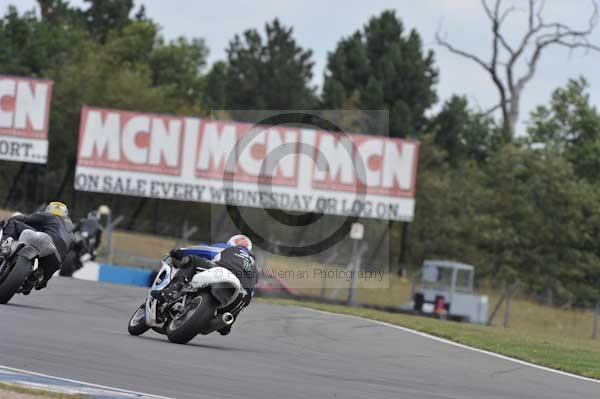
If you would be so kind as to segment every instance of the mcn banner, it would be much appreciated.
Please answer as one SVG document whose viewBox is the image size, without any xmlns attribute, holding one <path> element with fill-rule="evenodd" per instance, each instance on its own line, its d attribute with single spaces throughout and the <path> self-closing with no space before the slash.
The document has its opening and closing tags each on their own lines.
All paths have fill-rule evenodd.
<svg viewBox="0 0 600 399">
<path fill-rule="evenodd" d="M 41 80 L 0 75 L 0 160 L 5 160 L 45 164 L 48 156 L 48 129 L 52 88 L 53 82 L 48 80 Z"/>
<path fill-rule="evenodd" d="M 75 186 L 77 190 L 155 198 L 280 209 L 302 212 L 323 212 L 329 214 L 411 221 L 414 214 L 416 172 L 419 146 L 417 142 L 377 136 L 354 135 L 283 126 L 264 126 L 226 121 L 137 113 L 87 107 L 82 110 Z"/>
</svg>

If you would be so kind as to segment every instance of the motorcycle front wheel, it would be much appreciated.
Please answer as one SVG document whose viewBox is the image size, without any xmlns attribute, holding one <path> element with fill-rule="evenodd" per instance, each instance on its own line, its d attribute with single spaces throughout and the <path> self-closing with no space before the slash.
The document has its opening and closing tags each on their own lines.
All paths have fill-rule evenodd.
<svg viewBox="0 0 600 399">
<path fill-rule="evenodd" d="M 132 316 L 129 322 L 128 327 L 128 331 L 131 335 L 138 336 L 143 334 L 150 329 L 146 323 L 145 316 L 145 305 L 141 305 Z"/>
<path fill-rule="evenodd" d="M 176 317 L 172 319 L 167 323 L 166 332 L 169 341 L 180 344 L 185 344 L 195 337 L 202 329 L 202 328 L 214 318 L 217 303 L 214 297 L 208 292 L 203 292 L 195 297 L 190 299 L 186 305 L 186 310 L 182 312 Z"/>
<path fill-rule="evenodd" d="M 18 256 L 15 262 L 7 263 L 2 266 L 3 270 L 0 270 L 0 304 L 5 304 L 9 302 L 12 297 L 16 294 L 27 279 L 32 271 L 33 261 L 24 257 Z"/>
</svg>

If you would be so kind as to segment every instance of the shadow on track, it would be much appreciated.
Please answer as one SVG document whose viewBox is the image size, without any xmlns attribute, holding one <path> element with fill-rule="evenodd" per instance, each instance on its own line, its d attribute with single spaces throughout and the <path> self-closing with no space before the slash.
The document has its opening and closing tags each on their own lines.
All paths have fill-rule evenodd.
<svg viewBox="0 0 600 399">
<path fill-rule="evenodd" d="M 63 312 L 63 311 L 52 308 L 33 305 L 24 304 L 18 303 L 8 303 L 10 304 L 1 305 L 11 308 L 23 308 L 28 309 L 39 310 L 57 312 Z"/>
<path fill-rule="evenodd" d="M 197 347 L 195 348 L 211 349 L 219 351 L 241 352 L 252 353 L 264 353 L 264 351 L 260 351 L 251 349 L 235 347 L 230 346 L 214 345 L 203 344 L 195 342 L 190 342 L 184 345 L 177 344 L 169 342 L 166 336 L 162 337 L 144 336 L 131 337 L 133 338 L 140 339 L 151 341 L 155 341 L 170 345 L 176 348 Z"/>
</svg>

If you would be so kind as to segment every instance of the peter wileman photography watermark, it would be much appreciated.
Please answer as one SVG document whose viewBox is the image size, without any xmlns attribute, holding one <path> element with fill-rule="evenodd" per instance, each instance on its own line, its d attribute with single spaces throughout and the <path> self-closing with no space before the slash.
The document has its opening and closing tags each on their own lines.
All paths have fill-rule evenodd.
<svg viewBox="0 0 600 399">
<path fill-rule="evenodd" d="M 254 243 L 260 267 L 270 272 L 262 276 L 266 279 L 279 279 L 299 287 L 324 284 L 323 280 L 349 281 L 354 277 L 375 282 L 386 282 L 390 269 L 389 221 L 411 221 L 414 211 L 414 181 L 419 144 L 408 140 L 388 138 L 388 113 L 382 111 L 224 111 L 238 122 L 210 120 L 204 122 L 200 154 L 195 172 L 197 177 L 207 179 L 220 179 L 219 185 L 210 188 L 213 205 L 211 209 L 211 233 L 215 242 L 231 232 L 241 232 L 249 236 Z M 359 223 L 365 233 L 352 238 L 352 230 Z M 270 267 L 274 263 L 285 267 Z"/>
<path fill-rule="evenodd" d="M 273 268 L 261 269 L 258 273 L 265 278 L 275 278 L 291 280 L 296 279 L 323 279 L 352 281 L 352 279 L 366 280 L 373 280 L 377 282 L 383 282 L 386 277 L 386 272 L 383 270 L 377 270 L 367 267 L 362 270 L 337 270 L 325 269 L 316 265 L 312 270 L 289 270 Z"/>
<path fill-rule="evenodd" d="M 312 268 L 292 270 L 284 267 L 280 268 L 276 267 L 259 268 L 257 276 L 261 279 L 267 280 L 272 279 L 282 279 L 288 281 L 300 281 L 302 286 L 307 286 L 310 280 L 319 281 L 326 279 L 333 281 L 349 282 L 354 279 L 366 282 L 379 283 L 384 283 L 388 277 L 387 270 L 376 269 L 370 266 L 366 266 L 359 270 L 327 269 L 320 265 L 314 265 Z M 223 273 L 234 275 L 238 278 L 246 278 L 253 277 L 254 272 L 250 271 L 237 271 L 219 270 L 215 272 L 216 277 L 223 277 Z"/>
</svg>

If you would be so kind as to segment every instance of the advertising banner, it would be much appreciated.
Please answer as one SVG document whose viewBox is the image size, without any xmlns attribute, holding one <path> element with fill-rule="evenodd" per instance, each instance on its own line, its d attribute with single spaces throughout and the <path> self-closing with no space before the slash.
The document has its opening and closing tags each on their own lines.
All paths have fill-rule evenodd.
<svg viewBox="0 0 600 399">
<path fill-rule="evenodd" d="M 47 163 L 48 147 L 48 133 L 50 106 L 53 82 L 48 80 L 41 80 L 0 75 L 0 160 L 5 160 L 43 164 Z"/>
<path fill-rule="evenodd" d="M 154 198 L 279 209 L 297 212 L 321 212 L 327 214 L 410 221 L 414 216 L 415 187 L 419 145 L 415 141 L 284 126 L 267 126 L 236 122 L 140 113 L 86 107 L 82 110 L 75 186 L 77 190 Z"/>
</svg>

